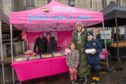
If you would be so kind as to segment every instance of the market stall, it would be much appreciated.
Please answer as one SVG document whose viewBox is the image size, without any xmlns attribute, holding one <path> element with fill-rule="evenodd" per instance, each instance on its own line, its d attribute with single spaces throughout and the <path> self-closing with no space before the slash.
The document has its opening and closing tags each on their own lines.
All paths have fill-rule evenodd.
<svg viewBox="0 0 126 84">
<path fill-rule="evenodd" d="M 17 60 L 13 58 L 13 52 L 12 55 L 11 55 L 13 59 L 12 64 L 13 69 L 15 70 L 19 81 L 23 81 L 35 78 L 50 76 L 68 71 L 68 69 L 65 62 L 65 53 L 63 53 L 65 48 L 67 47 L 70 42 L 72 38 L 72 31 L 74 30 L 76 22 L 80 21 L 83 22 L 84 26 L 86 26 L 98 23 L 103 21 L 103 14 L 99 12 L 97 12 L 86 10 L 81 9 L 67 6 L 67 5 L 62 4 L 54 0 L 52 0 L 50 3 L 44 6 L 34 9 L 26 11 L 16 12 L 12 12 L 11 16 L 10 17 L 10 23 L 14 25 L 19 28 L 19 29 L 24 31 L 27 32 L 28 48 L 31 49 L 36 37 L 42 32 L 45 33 L 49 31 L 52 33 L 54 33 L 54 37 L 57 39 L 58 47 L 60 47 L 59 51 L 52 54 L 51 58 L 49 58 L 48 59 L 48 55 L 50 57 L 49 54 L 45 55 L 46 58 L 41 59 L 41 56 L 40 59 L 30 61 L 28 57 L 32 57 L 28 55 L 30 54 L 25 54 L 25 58 L 24 56 L 25 61 L 22 61 L 20 57 L 18 61 L 14 61 Z M 28 70 L 32 69 L 31 71 L 27 71 L 27 76 L 26 74 L 26 70 L 25 72 L 24 67 L 26 67 L 29 66 L 29 68 Z M 43 71 L 43 66 L 45 66 L 46 64 L 46 67 Z M 12 25 L 11 24 L 10 29 L 12 31 Z M 12 32 L 11 33 L 11 39 L 14 39 L 12 37 Z M 11 47 L 13 51 L 13 46 L 11 46 Z M 33 56 L 33 58 L 36 58 L 36 56 Z M 11 40 L 12 44 L 14 42 Z M 21 61 L 23 62 L 18 62 Z M 41 68 L 40 66 L 41 64 Z"/>
<path fill-rule="evenodd" d="M 23 81 L 37 78 L 42 77 L 50 76 L 66 72 L 68 71 L 68 68 L 65 63 L 65 56 L 61 56 L 63 57 L 59 57 L 44 59 L 34 60 L 30 61 L 16 62 L 12 64 L 12 66 L 15 70 L 18 76 L 18 80 Z"/>
<path fill-rule="evenodd" d="M 103 12 L 104 16 L 104 19 L 105 27 L 115 27 L 116 29 L 116 33 L 117 33 L 119 29 L 119 25 L 120 26 L 126 25 L 126 15 L 125 17 L 126 13 L 126 7 L 124 7 L 114 2 L 111 2 L 109 5 L 104 8 L 101 12 Z M 119 38 L 117 35 L 117 41 L 112 44 L 112 46 L 109 47 L 108 50 L 109 48 L 112 55 L 113 56 L 117 58 L 119 63 L 121 62 L 122 52 L 119 51 L 123 51 L 121 50 L 125 48 L 123 47 L 118 46 L 120 45 Z M 101 27 L 102 25 L 102 23 L 98 23 L 100 24 L 91 25 L 94 27 Z M 117 46 L 115 48 L 114 46 L 113 48 L 113 44 Z M 124 54 L 123 52 L 124 57 L 126 54 L 124 56 Z"/>
<path fill-rule="evenodd" d="M 121 42 L 116 43 L 118 42 L 114 42 L 111 44 L 112 45 L 108 47 L 108 50 L 110 50 L 111 55 L 117 57 L 118 56 L 117 51 L 117 46 L 119 49 L 119 55 L 120 57 L 124 57 L 126 54 L 126 50 L 125 52 L 126 48 L 126 41 L 119 41 Z"/>
</svg>

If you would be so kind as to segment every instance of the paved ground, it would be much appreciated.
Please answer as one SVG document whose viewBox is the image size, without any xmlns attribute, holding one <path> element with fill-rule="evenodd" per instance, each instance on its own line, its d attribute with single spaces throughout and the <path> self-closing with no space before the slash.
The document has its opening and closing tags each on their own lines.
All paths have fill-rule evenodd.
<svg viewBox="0 0 126 84">
<path fill-rule="evenodd" d="M 112 62 L 111 64 L 111 68 L 112 68 L 119 67 L 124 69 L 120 71 L 114 70 L 112 72 L 105 74 L 101 75 L 102 79 L 102 80 L 101 84 L 126 84 L 126 60 L 122 60 L 124 61 L 120 64 L 117 63 L 117 61 Z M 119 68 L 117 68 L 117 69 L 118 69 Z"/>
<path fill-rule="evenodd" d="M 102 79 L 101 84 L 126 84 L 126 59 L 124 59 L 121 64 L 118 64 L 118 62 L 113 60 L 110 65 L 112 70 L 113 69 L 116 67 L 123 67 L 123 70 L 119 71 L 113 70 L 109 73 L 101 73 L 101 77 Z M 69 77 L 68 73 L 64 73 L 62 74 L 50 77 L 36 79 L 34 80 L 30 80 L 22 83 L 25 84 L 70 84 L 69 81 Z M 9 64 L 7 64 L 5 69 L 6 71 L 5 76 L 6 74 L 6 84 L 12 84 L 11 79 L 12 81 L 11 76 L 11 68 Z M 0 83 L 1 84 L 3 84 L 1 81 L 2 80 L 1 75 L 2 75 L 1 70 L 0 68 Z"/>
</svg>

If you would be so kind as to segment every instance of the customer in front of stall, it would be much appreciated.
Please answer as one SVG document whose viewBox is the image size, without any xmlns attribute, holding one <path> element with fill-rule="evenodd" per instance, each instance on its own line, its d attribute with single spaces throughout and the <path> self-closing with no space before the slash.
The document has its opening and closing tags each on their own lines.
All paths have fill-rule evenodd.
<svg viewBox="0 0 126 84">
<path fill-rule="evenodd" d="M 117 41 L 121 41 L 122 39 L 120 32 L 120 29 L 117 29 L 117 31 L 114 35 L 113 41 L 114 39 L 115 43 Z"/>
<path fill-rule="evenodd" d="M 101 45 L 99 41 L 94 39 L 93 35 L 93 31 L 92 33 L 91 31 L 87 33 L 87 39 L 88 41 L 84 47 L 85 48 L 85 52 L 87 56 L 89 65 L 90 67 L 90 71 L 92 79 L 92 83 L 90 84 L 99 84 L 100 80 L 99 74 L 100 66 L 100 59 L 99 55 L 102 50 L 102 49 Z"/>
<path fill-rule="evenodd" d="M 98 33 L 96 36 L 97 40 L 101 41 L 101 37 L 100 32 L 99 30 Z"/>
<path fill-rule="evenodd" d="M 57 43 L 54 37 L 52 37 L 50 32 L 49 31 L 46 35 L 47 43 L 47 53 L 51 53 L 56 51 L 57 47 Z"/>
<path fill-rule="evenodd" d="M 79 64 L 79 52 L 76 48 L 76 44 L 75 46 L 74 42 L 71 42 L 69 48 L 67 50 L 68 52 L 66 58 L 66 64 L 67 64 L 69 68 L 70 76 L 71 84 L 77 84 L 77 68 Z"/>
<path fill-rule="evenodd" d="M 87 76 L 90 74 L 89 66 L 88 68 L 87 58 L 84 52 L 84 50 L 83 46 L 85 45 L 86 41 L 86 31 L 85 30 L 82 22 L 77 22 L 76 25 L 76 30 L 73 32 L 72 39 L 75 44 L 77 48 L 78 51 L 79 49 L 79 59 L 80 57 L 79 62 L 80 62 L 77 69 L 78 73 L 78 81 L 83 84 L 86 84 L 87 80 Z"/>
<path fill-rule="evenodd" d="M 35 42 L 33 51 L 36 53 L 36 52 L 40 54 L 41 55 L 47 52 L 47 43 L 46 39 L 43 34 L 42 32 L 37 39 L 36 37 L 36 41 Z"/>
</svg>

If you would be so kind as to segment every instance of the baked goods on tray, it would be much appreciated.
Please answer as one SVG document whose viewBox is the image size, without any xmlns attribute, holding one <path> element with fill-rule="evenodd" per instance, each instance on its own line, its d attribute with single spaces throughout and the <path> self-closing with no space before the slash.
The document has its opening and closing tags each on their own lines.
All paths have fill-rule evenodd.
<svg viewBox="0 0 126 84">
<path fill-rule="evenodd" d="M 29 60 L 35 60 L 40 59 L 40 55 L 36 54 L 35 55 L 29 56 Z"/>
<path fill-rule="evenodd" d="M 28 57 L 21 55 L 23 56 L 16 56 L 15 59 L 16 62 L 25 61 L 29 60 L 28 59 Z"/>
<path fill-rule="evenodd" d="M 46 53 L 48 54 L 42 54 L 41 57 L 44 58 L 50 58 L 54 56 L 50 53 Z"/>
<path fill-rule="evenodd" d="M 59 51 L 57 52 L 53 52 L 53 57 L 55 57 L 64 56 L 65 54 L 65 52 L 63 51 Z"/>
<path fill-rule="evenodd" d="M 31 50 L 28 50 L 23 53 L 26 55 L 31 55 L 35 53 Z"/>
</svg>

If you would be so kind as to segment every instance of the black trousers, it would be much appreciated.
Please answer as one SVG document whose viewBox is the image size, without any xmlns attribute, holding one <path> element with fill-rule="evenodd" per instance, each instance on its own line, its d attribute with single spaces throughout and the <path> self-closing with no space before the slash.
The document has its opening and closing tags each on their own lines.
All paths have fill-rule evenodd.
<svg viewBox="0 0 126 84">
<path fill-rule="evenodd" d="M 100 66 L 100 64 L 90 64 L 90 72 L 92 76 L 99 76 Z"/>
</svg>

